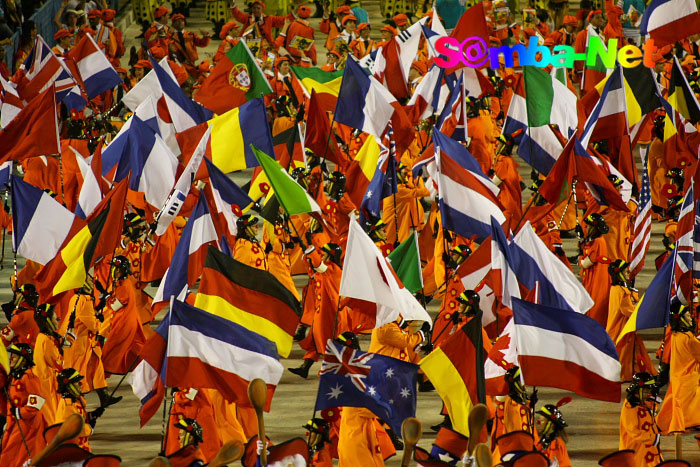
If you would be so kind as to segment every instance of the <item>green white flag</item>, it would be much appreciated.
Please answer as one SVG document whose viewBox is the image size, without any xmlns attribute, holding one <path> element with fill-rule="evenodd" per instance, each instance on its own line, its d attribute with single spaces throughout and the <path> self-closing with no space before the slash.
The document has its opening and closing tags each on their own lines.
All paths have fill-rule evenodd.
<svg viewBox="0 0 700 467">
<path fill-rule="evenodd" d="M 296 182 L 278 162 L 268 155 L 251 145 L 253 151 L 267 177 L 274 191 L 275 195 L 284 209 L 290 216 L 312 212 L 320 212 L 321 209 L 314 199 L 307 193 L 305 189 Z"/>
<path fill-rule="evenodd" d="M 553 124 L 557 125 L 564 136 L 568 136 L 568 130 L 577 128 L 578 121 L 577 110 L 577 97 L 566 85 L 541 68 L 532 66 L 525 66 L 523 74 L 527 109 L 528 125 L 533 128 Z"/>
<path fill-rule="evenodd" d="M 423 288 L 423 282 L 418 244 L 418 239 L 415 230 L 413 234 L 403 242 L 391 253 L 387 257 L 396 273 L 403 283 L 404 287 L 414 294 Z"/>
</svg>

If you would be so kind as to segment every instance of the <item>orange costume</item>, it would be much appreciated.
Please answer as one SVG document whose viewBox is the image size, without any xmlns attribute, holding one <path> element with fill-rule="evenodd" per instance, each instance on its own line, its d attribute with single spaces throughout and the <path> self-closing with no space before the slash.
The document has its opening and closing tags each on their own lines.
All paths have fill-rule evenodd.
<svg viewBox="0 0 700 467">
<path fill-rule="evenodd" d="M 62 423 L 72 414 L 77 413 L 86 420 L 82 430 L 77 437 L 77 443 L 80 447 L 89 451 L 90 450 L 89 441 L 89 437 L 93 432 L 91 425 L 87 422 L 88 418 L 88 414 L 85 408 L 87 404 L 86 400 L 82 396 L 77 402 L 69 398 L 63 398 L 62 411 L 56 423 Z"/>
<path fill-rule="evenodd" d="M 658 424 L 664 434 L 678 432 L 683 432 L 688 428 L 700 425 L 700 341 L 691 332 L 673 332 L 671 339 L 670 366 L 670 380 L 669 387 L 658 415 Z"/>
<path fill-rule="evenodd" d="M 198 47 L 206 47 L 210 41 L 210 37 L 206 36 L 202 37 L 190 31 L 176 31 L 173 27 L 170 31 L 171 46 L 173 51 L 180 62 L 184 64 L 189 74 L 195 76 L 199 74 L 195 66 L 199 56 L 197 50 Z"/>
<path fill-rule="evenodd" d="M 181 431 L 173 427 L 181 418 L 191 418 L 195 420 L 202 426 L 203 440 L 199 446 L 206 462 L 210 461 L 215 457 L 222 444 L 220 437 L 213 406 L 208 396 L 204 391 L 192 388 L 175 392 L 173 406 L 171 410 L 166 447 L 166 455 L 172 454 L 181 448 L 179 437 Z"/>
<path fill-rule="evenodd" d="M 292 278 L 290 253 L 294 248 L 290 248 L 291 234 L 285 231 L 281 224 L 271 224 L 266 221 L 263 236 L 263 241 L 266 245 L 267 255 L 267 264 L 269 272 L 275 276 L 299 301 L 301 298 Z"/>
<path fill-rule="evenodd" d="M 35 366 L 33 370 L 37 377 L 40 379 L 43 386 L 41 393 L 46 395 L 44 404 L 41 411 L 48 425 L 52 425 L 59 422 L 59 417 L 62 411 L 62 402 L 63 398 L 57 393 L 57 375 L 63 368 L 63 358 L 56 338 L 43 333 L 41 333 L 37 338 L 34 350 L 34 356 Z"/>
<path fill-rule="evenodd" d="M 636 210 L 636 204 L 633 200 L 627 203 L 630 211 L 626 212 L 605 207 L 600 212 L 604 217 L 610 231 L 602 237 L 606 240 L 608 251 L 609 258 L 628 260 L 629 251 L 632 234 L 632 217 Z"/>
<path fill-rule="evenodd" d="M 657 465 L 662 460 L 658 444 L 660 440 L 659 436 L 659 432 L 650 410 L 644 406 L 633 407 L 628 401 L 625 401 L 622 408 L 620 418 L 620 441 L 619 450 L 630 449 L 635 451 L 635 465 L 641 467 Z"/>
<path fill-rule="evenodd" d="M 317 51 L 314 42 L 314 36 L 315 30 L 308 21 L 302 18 L 298 17 L 290 24 L 287 30 L 286 35 L 281 33 L 276 40 L 277 47 L 284 47 L 289 53 L 296 65 L 304 61 L 302 57 L 301 50 L 291 44 L 299 44 L 297 37 L 305 39 L 310 43 L 310 47 L 304 51 L 308 58 L 306 61 L 313 65 L 317 65 Z"/>
<path fill-rule="evenodd" d="M 522 216 L 522 191 L 520 185 L 522 181 L 518 171 L 519 166 L 512 156 L 498 155 L 493 168 L 495 172 L 494 182 L 499 186 L 500 190 L 498 195 L 498 199 L 503 207 L 507 218 L 514 219 L 516 223 Z M 516 225 L 512 222 L 511 225 Z"/>
<path fill-rule="evenodd" d="M 386 442 L 382 444 L 379 433 L 383 430 L 376 417 L 371 411 L 365 408 L 349 407 L 344 407 L 342 413 L 340 424 L 338 448 L 339 462 L 337 467 L 380 467 L 385 465 L 384 460 L 395 454 L 395 450 L 388 447 Z"/>
<path fill-rule="evenodd" d="M 136 294 L 141 292 L 136 289 L 131 281 L 127 278 L 118 280 L 114 286 L 114 292 L 108 301 L 108 306 L 113 313 L 106 342 L 103 349 L 103 361 L 104 371 L 113 374 L 124 374 L 131 370 L 137 359 L 138 355 L 146 340 L 141 322 L 140 315 L 136 301 Z"/>
<path fill-rule="evenodd" d="M 391 322 L 373 330 L 369 352 L 381 354 L 404 361 L 415 363 L 420 360 L 418 352 L 418 348 L 423 341 L 423 337 L 421 333 L 416 333 L 412 334 L 406 331 L 402 330 L 397 322 Z"/>
<path fill-rule="evenodd" d="M 34 319 L 34 310 L 30 308 L 27 304 L 23 302 L 20 307 L 14 310 L 12 318 L 9 324 L 0 331 L 0 335 L 3 345 L 7 346 L 11 343 L 26 343 L 33 346 L 40 331 Z"/>
<path fill-rule="evenodd" d="M 91 295 L 81 294 L 75 294 L 71 299 L 69 306 L 70 311 L 75 310 L 75 317 L 74 332 L 76 337 L 71 347 L 66 349 L 64 358 L 66 367 L 75 369 L 84 377 L 81 381 L 81 392 L 86 393 L 98 389 L 107 387 L 102 360 L 102 349 L 97 340 L 101 323 L 97 319 L 94 307 L 94 300 Z"/>
<path fill-rule="evenodd" d="M 273 28 L 282 28 L 285 23 L 285 17 L 283 16 L 264 15 L 260 18 L 255 18 L 253 15 L 242 12 L 238 7 L 234 7 L 231 11 L 233 18 L 237 21 L 242 24 L 243 30 L 243 35 L 247 35 L 249 31 L 253 31 L 252 37 L 257 38 L 261 38 L 267 41 L 269 45 L 274 44 L 274 37 L 272 33 Z"/>
<path fill-rule="evenodd" d="M 598 237 L 590 241 L 582 244 L 583 252 L 580 261 L 582 268 L 582 283 L 584 287 L 588 292 L 595 303 L 593 307 L 587 312 L 588 316 L 597 320 L 602 326 L 606 326 L 607 322 L 608 306 L 608 300 L 611 282 L 610 276 L 608 272 L 608 265 L 610 261 L 605 241 L 602 237 Z M 593 264 L 586 268 L 584 265 L 588 263 L 587 259 Z"/>
<path fill-rule="evenodd" d="M 238 238 L 234 246 L 233 256 L 235 260 L 252 267 L 259 269 L 266 270 L 268 269 L 265 252 L 259 243 L 250 241 L 250 240 L 243 238 Z"/>
<path fill-rule="evenodd" d="M 459 303 L 457 298 L 465 289 L 460 277 L 454 274 L 447 284 L 447 289 L 442 301 L 438 315 L 435 320 L 432 332 L 433 338 L 433 345 L 438 346 L 455 332 L 453 325 L 454 314 L 458 312 Z M 449 328 L 453 328 L 448 331 Z"/>
<path fill-rule="evenodd" d="M 429 191 L 424 184 L 422 178 L 419 178 L 417 183 L 410 176 L 406 183 L 399 183 L 398 187 L 398 191 L 395 196 L 396 200 L 396 208 L 394 202 L 394 195 L 383 199 L 383 220 L 386 225 L 386 237 L 388 242 L 394 243 L 397 239 L 397 232 L 396 225 L 398 220 L 398 241 L 402 242 L 408 238 L 414 229 L 419 232 L 422 230 L 424 219 L 424 210 L 419 200 L 430 195 Z"/>
<path fill-rule="evenodd" d="M 564 441 L 559 438 L 555 438 L 547 448 L 542 452 L 552 461 L 557 460 L 559 467 L 573 467 L 565 445 Z"/>
<path fill-rule="evenodd" d="M 495 153 L 497 138 L 500 132 L 495 125 L 490 114 L 486 111 L 481 111 L 479 116 L 468 119 L 468 129 L 471 140 L 469 147 L 470 151 L 479 163 L 482 170 L 485 174 L 488 174 L 493 164 Z"/>
<path fill-rule="evenodd" d="M 496 408 L 495 417 L 491 434 L 492 444 L 501 436 L 512 431 L 531 431 L 530 424 L 530 411 L 527 406 L 516 402 L 509 396 L 496 396 L 494 400 Z M 499 462 L 501 454 L 497 447 L 494 453 L 494 463 Z"/>
</svg>

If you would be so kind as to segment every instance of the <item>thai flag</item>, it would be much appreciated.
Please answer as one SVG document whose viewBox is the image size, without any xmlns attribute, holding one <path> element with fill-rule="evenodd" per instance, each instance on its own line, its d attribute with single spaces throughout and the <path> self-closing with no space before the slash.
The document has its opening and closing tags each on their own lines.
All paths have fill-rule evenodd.
<svg viewBox="0 0 700 467">
<path fill-rule="evenodd" d="M 211 196 L 210 201 L 213 203 L 216 213 L 224 217 L 230 234 L 234 236 L 237 234 L 236 220 L 242 215 L 242 210 L 252 204 L 253 200 L 231 179 L 213 164 L 206 156 L 204 159 L 209 175 L 209 182 L 206 193 Z"/>
<path fill-rule="evenodd" d="M 109 90 L 122 83 L 122 80 L 104 54 L 99 48 L 90 34 L 85 34 L 78 44 L 68 54 L 69 59 L 74 60 L 79 74 L 83 82 L 88 98 L 92 99 L 102 93 Z"/>
<path fill-rule="evenodd" d="M 69 235 L 74 223 L 83 224 L 82 220 L 78 218 L 44 191 L 16 177 L 11 177 L 13 225 L 13 242 L 14 250 L 17 254 L 43 265 L 47 263 L 56 256 L 65 240 Z"/>
<path fill-rule="evenodd" d="M 653 0 L 645 9 L 640 27 L 641 36 L 649 36 L 658 48 L 686 38 L 694 34 L 700 33 L 700 18 L 695 0 Z"/>
<path fill-rule="evenodd" d="M 218 247 L 217 241 L 218 237 L 204 196 L 200 196 L 197 204 L 192 214 L 189 218 L 174 252 L 170 265 L 163 278 L 153 299 L 153 305 L 169 301 L 172 296 L 184 302 L 188 285 L 193 285 L 201 275 L 205 258 L 210 244 Z"/>
<path fill-rule="evenodd" d="M 622 67 L 618 64 L 614 71 L 608 76 L 599 100 L 586 121 L 583 132 L 580 139 L 583 146 L 587 148 L 592 136 L 595 141 L 629 134 L 624 78 L 623 79 Z"/>
<path fill-rule="evenodd" d="M 652 201 L 651 197 L 650 180 L 648 169 L 648 154 L 649 148 L 648 146 L 639 150 L 643 161 L 643 168 L 639 204 L 632 231 L 632 236 L 633 240 L 631 244 L 629 253 L 630 263 L 629 269 L 631 278 L 634 278 L 643 268 L 645 256 L 650 246 L 651 231 L 652 227 L 651 207 Z"/>
<path fill-rule="evenodd" d="M 17 91 L 14 83 L 7 81 L 0 75 L 0 128 L 6 127 L 19 112 L 24 108 L 24 104 Z"/>
<path fill-rule="evenodd" d="M 502 227 L 496 219 L 491 218 L 491 263 L 493 271 L 500 271 L 496 276 L 494 283 L 494 291 L 500 298 L 503 305 L 512 309 L 512 299 L 521 297 L 519 280 L 514 267 L 516 260 Z"/>
<path fill-rule="evenodd" d="M 621 367 L 615 345 L 606 331 L 599 323 L 583 314 L 531 303 L 514 298 L 512 308 L 518 357 L 525 385 L 552 387 L 571 391 L 583 397 L 616 403 L 620 401 L 621 393 L 620 373 Z"/>
<path fill-rule="evenodd" d="M 436 157 L 438 164 L 438 190 L 440 211 L 442 215 L 443 227 L 467 238 L 476 235 L 477 241 L 481 242 L 491 234 L 491 217 L 495 218 L 501 225 L 506 220 L 501 206 L 496 196 L 484 183 L 478 175 L 462 167 L 450 157 L 436 150 Z"/>
</svg>

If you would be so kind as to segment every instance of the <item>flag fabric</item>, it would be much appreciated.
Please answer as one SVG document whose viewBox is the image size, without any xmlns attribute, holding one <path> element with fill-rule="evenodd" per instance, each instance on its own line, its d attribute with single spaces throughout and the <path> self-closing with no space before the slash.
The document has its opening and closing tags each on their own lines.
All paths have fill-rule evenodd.
<svg viewBox="0 0 700 467">
<path fill-rule="evenodd" d="M 590 114 L 584 126 L 583 132 L 580 138 L 583 147 L 587 147 L 591 139 L 598 140 L 618 137 L 629 133 L 628 122 L 626 111 L 627 107 L 626 100 L 626 96 L 622 68 L 619 64 L 606 79 L 598 102 Z"/>
<path fill-rule="evenodd" d="M 230 49 L 211 71 L 210 75 L 205 79 L 195 97 L 196 101 L 218 114 L 222 114 L 251 100 L 272 93 L 272 89 L 259 66 L 244 41 L 240 41 Z"/>
<path fill-rule="evenodd" d="M 9 188 L 9 184 L 11 183 L 11 179 L 13 171 L 13 162 L 9 161 L 4 163 L 0 164 L 0 190 L 3 190 Z"/>
<path fill-rule="evenodd" d="M 533 66 L 524 66 L 523 71 L 523 83 L 525 90 L 528 126 L 532 128 L 553 124 L 557 125 L 562 133 L 576 129 L 578 125 L 578 121 L 576 109 L 577 97 L 566 85 L 553 78 L 548 72 L 541 68 Z"/>
<path fill-rule="evenodd" d="M 146 100 L 150 97 L 156 102 L 163 96 L 163 92 L 159 83 L 159 80 L 155 70 L 151 70 L 123 96 L 122 101 L 130 110 L 135 112 L 138 107 Z M 159 61 L 161 68 L 167 73 L 173 81 L 178 82 L 168 63 L 168 57 L 166 56 Z"/>
<path fill-rule="evenodd" d="M 312 90 L 306 111 L 306 125 L 304 139 L 304 146 L 312 150 L 318 156 L 324 155 L 329 160 L 339 164 L 340 162 L 338 156 L 339 151 L 336 139 L 333 137 L 328 138 L 331 133 L 331 126 L 326 109 L 322 108 L 321 97 L 315 90 Z"/>
<path fill-rule="evenodd" d="M 645 293 L 636 305 L 634 310 L 619 335 L 617 342 L 620 342 L 626 334 L 646 329 L 660 328 L 668 325 L 671 300 L 672 296 L 672 286 L 677 252 L 674 252 L 673 257 L 666 260 L 656 274 L 649 285 Z"/>
<path fill-rule="evenodd" d="M 509 243 L 501 226 L 497 220 L 491 217 L 491 256 L 492 270 L 497 273 L 494 278 L 493 285 L 493 289 L 496 296 L 500 298 L 501 303 L 508 308 L 512 308 L 512 298 L 521 298 L 521 293 L 519 279 L 514 269 L 516 262 L 514 256 L 517 254 L 509 248 Z"/>
<path fill-rule="evenodd" d="M 106 91 L 111 90 L 122 82 L 122 80 L 114 68 L 95 42 L 90 33 L 84 35 L 80 41 L 66 54 L 66 60 L 74 60 L 78 72 L 83 85 L 89 99 L 92 99 Z"/>
<path fill-rule="evenodd" d="M 485 95 L 495 95 L 496 93 L 495 89 L 492 84 L 482 71 L 474 68 L 467 67 L 462 69 L 464 86 L 467 91 L 467 93 L 470 97 L 479 98 Z M 554 88 L 558 90 L 558 87 Z"/>
<path fill-rule="evenodd" d="M 392 251 L 387 257 L 396 273 L 406 289 L 414 294 L 423 288 L 423 282 L 417 233 L 414 231 L 412 235 Z"/>
<path fill-rule="evenodd" d="M 440 153 L 449 156 L 452 160 L 456 162 L 463 168 L 469 171 L 472 175 L 476 176 L 478 181 L 487 189 L 497 196 L 500 191 L 499 187 L 483 172 L 479 163 L 476 159 L 463 144 L 445 135 L 439 131 L 433 131 L 433 137 L 434 147 L 438 149 Z"/>
<path fill-rule="evenodd" d="M 301 315 L 301 307 L 296 297 L 269 272 L 246 265 L 213 248 L 209 248 L 205 262 L 201 280 L 194 306 L 250 329 L 255 329 L 257 333 L 276 344 L 280 355 L 285 358 L 289 356 L 292 346 L 292 339 Z"/>
<path fill-rule="evenodd" d="M 640 153 L 643 163 L 643 168 L 639 203 L 632 230 L 632 240 L 629 253 L 630 262 L 629 269 L 630 277 L 633 278 L 641 271 L 644 265 L 644 260 L 650 246 L 652 223 L 651 212 L 651 206 L 652 202 L 648 164 L 648 154 L 649 150 L 648 146 L 640 149 Z"/>
<path fill-rule="evenodd" d="M 477 314 L 443 343 L 420 362 L 420 368 L 433 384 L 443 401 L 451 419 L 453 429 L 465 436 L 470 436 L 468 421 L 469 412 L 478 403 L 486 404 L 486 389 L 484 373 L 484 366 L 486 359 L 486 354 L 484 348 L 480 314 Z"/>
<path fill-rule="evenodd" d="M 443 69 L 437 66 L 433 66 L 418 84 L 409 101 L 405 106 L 406 112 L 409 119 L 415 126 L 422 120 L 429 117 L 438 110 L 432 105 L 436 102 L 436 92 L 439 99 L 442 79 L 444 73 Z"/>
<path fill-rule="evenodd" d="M 583 397 L 618 403 L 621 397 L 621 388 L 620 377 L 621 367 L 615 346 L 604 327 L 592 318 L 582 314 L 514 299 L 512 308 L 518 357 L 523 378 L 525 384 L 535 386 L 552 387 L 571 391 Z"/>
<path fill-rule="evenodd" d="M 492 306 L 495 301 L 494 291 L 487 282 L 492 283 L 487 276 L 493 268 L 492 262 L 491 239 L 487 237 L 459 267 L 456 272 L 456 276 L 460 279 L 465 290 L 473 290 L 478 293 L 480 300 L 480 307 L 483 311 L 482 320 L 482 326 L 486 326 L 495 321 L 496 318 L 492 310 Z"/>
<path fill-rule="evenodd" d="M 695 187 L 696 177 L 693 177 L 684 198 L 678 218 L 677 231 L 674 254 L 675 261 L 674 276 L 674 287 L 676 290 L 676 295 L 682 304 L 686 305 L 692 301 L 694 280 L 693 280 L 694 272 L 700 265 L 696 266 L 695 256 L 696 246 L 696 226 L 700 212 L 700 203 L 697 202 L 695 195 L 696 185 Z"/>
<path fill-rule="evenodd" d="M 380 152 L 376 168 L 360 204 L 360 211 L 361 219 L 365 219 L 371 217 L 381 217 L 383 203 L 382 202 L 385 198 L 393 195 L 398 192 L 397 167 L 397 162 L 391 147 L 380 145 Z M 394 145 L 388 136 L 382 142 L 389 146 Z"/>
<path fill-rule="evenodd" d="M 642 121 L 643 117 L 661 106 L 657 93 L 657 85 L 652 70 L 641 63 L 637 67 L 623 68 L 622 71 L 624 76 L 627 110 L 628 126 L 630 129 Z"/>
<path fill-rule="evenodd" d="M 6 127 L 19 113 L 25 105 L 17 92 L 15 83 L 6 80 L 0 75 L 0 128 Z"/>
<path fill-rule="evenodd" d="M 169 267 L 161 281 L 153 299 L 153 306 L 160 303 L 169 301 L 174 296 L 177 300 L 184 301 L 186 297 L 188 285 L 192 287 L 201 275 L 209 245 L 217 246 L 218 237 L 207 205 L 206 197 L 200 196 L 196 206 L 188 220 L 176 247 Z"/>
<path fill-rule="evenodd" d="M 417 391 L 417 376 L 418 366 L 414 364 L 383 355 L 360 351 L 329 340 L 326 349 L 320 373 L 319 385 L 315 408 L 317 411 L 341 406 L 346 407 L 363 407 L 368 409 L 390 426 L 395 433 L 400 433 L 401 425 L 406 418 L 415 416 Z"/>
<path fill-rule="evenodd" d="M 12 197 L 13 243 L 15 253 L 26 258 L 44 265 L 54 258 L 70 232 L 73 224 L 79 225 L 84 223 L 47 193 L 40 189 L 12 175 L 11 180 Z"/>
<path fill-rule="evenodd" d="M 508 384 L 505 379 L 506 371 L 514 366 L 519 366 L 514 330 L 514 320 L 510 319 L 492 346 L 488 353 L 484 366 L 484 375 L 487 392 L 490 396 L 501 395 L 507 395 L 509 392 Z"/>
<path fill-rule="evenodd" d="M 149 54 L 150 60 L 157 79 L 160 90 L 159 99 L 161 94 L 164 100 L 177 132 L 181 132 L 199 124 L 210 120 L 213 116 L 212 111 L 205 108 L 187 96 L 179 85 L 176 79 L 172 76 Z"/>
<path fill-rule="evenodd" d="M 184 303 L 175 300 L 170 309 L 165 368 L 165 384 L 169 387 L 188 387 L 217 389 L 228 402 L 234 402 L 243 406 L 250 406 L 247 391 L 249 382 L 258 377 L 267 384 L 267 397 L 265 410 L 269 411 L 274 391 L 282 376 L 284 368 L 279 361 L 279 355 L 273 342 L 239 324 Z"/>
<path fill-rule="evenodd" d="M 349 197 L 356 206 L 360 206 L 378 169 L 380 157 L 382 153 L 382 148 L 374 136 L 369 135 L 355 156 L 354 160 L 349 164 L 346 173 L 346 189 Z M 386 157 L 388 151 L 384 151 Z"/>
<path fill-rule="evenodd" d="M 643 37 L 648 35 L 653 40 L 656 47 L 661 47 L 674 43 L 694 34 L 700 33 L 700 18 L 696 3 L 692 0 L 653 0 L 645 8 L 640 26 L 640 32 Z"/>
<path fill-rule="evenodd" d="M 19 160 L 30 157 L 57 154 L 61 154 L 58 130 L 58 118 L 56 110 L 56 99 L 54 87 L 50 87 L 29 102 L 14 118 L 11 122 L 0 131 L 0 145 L 3 149 L 3 153 L 0 157 L 0 163 L 11 160 Z"/>
<path fill-rule="evenodd" d="M 316 67 L 308 67 L 292 66 L 291 70 L 301 84 L 304 91 L 309 97 L 315 92 L 317 95 L 319 106 L 325 111 L 334 111 L 340 91 L 343 78 L 343 71 L 339 70 L 331 72 L 328 72 Z"/>
<path fill-rule="evenodd" d="M 670 80 L 668 86 L 668 95 L 667 99 L 674 109 L 678 111 L 684 119 L 694 124 L 700 123 L 700 105 L 693 90 L 691 88 L 687 80 L 677 57 L 673 56 L 673 66 Z"/>
<path fill-rule="evenodd" d="M 103 198 L 103 191 L 106 191 L 105 183 L 102 177 L 102 159 L 101 155 L 102 149 L 101 143 L 90 160 L 80 157 L 76 157 L 77 162 L 83 179 L 83 183 L 81 187 L 75 212 L 76 216 L 85 219 L 90 215 Z"/>
<path fill-rule="evenodd" d="M 227 176 L 208 159 L 204 158 L 208 173 L 210 182 L 205 189 L 205 193 L 210 193 L 214 209 L 216 213 L 224 217 L 230 234 L 235 236 L 237 233 L 236 220 L 242 214 L 242 210 L 246 208 L 253 203 L 252 199 L 231 179 Z"/>
<path fill-rule="evenodd" d="M 303 139 L 300 125 L 296 123 L 282 132 L 276 134 L 273 138 L 273 142 L 275 150 L 274 153 L 275 157 L 284 168 L 290 169 L 304 165 L 305 156 L 304 153 L 304 147 L 302 143 Z"/>
<path fill-rule="evenodd" d="M 439 205 L 444 228 L 468 238 L 476 234 L 477 241 L 481 242 L 491 234 L 491 217 L 495 218 L 501 225 L 506 220 L 496 195 L 472 172 L 463 168 L 447 155 L 436 152 L 436 156 L 438 163 L 438 183 Z"/>
<path fill-rule="evenodd" d="M 583 71 L 581 81 L 581 89 L 587 92 L 595 87 L 595 85 L 605 78 L 607 69 L 600 56 L 596 56 L 591 66 L 586 59 L 583 65 Z M 591 38 L 597 38 L 601 48 L 605 51 L 607 51 L 607 47 L 606 42 L 591 24 L 588 24 L 587 29 L 585 50 L 589 50 L 590 46 Z"/>
<path fill-rule="evenodd" d="M 469 38 L 479 38 L 485 46 L 489 44 L 489 26 L 486 20 L 488 16 L 484 5 L 479 3 L 465 10 L 460 17 L 458 22 L 449 36 L 456 39 L 461 43 Z M 465 67 L 461 62 L 451 69 L 446 69 L 447 74 L 452 73 L 455 69 Z"/>
<path fill-rule="evenodd" d="M 172 222 L 177 216 L 191 188 L 192 183 L 201 165 L 212 128 L 208 128 L 187 164 L 184 170 L 180 175 L 176 183 L 165 204 L 161 210 L 156 220 L 157 224 L 155 230 L 156 235 L 163 235 Z"/>
<path fill-rule="evenodd" d="M 312 212 L 320 212 L 321 208 L 305 189 L 300 185 L 281 167 L 279 163 L 263 152 L 252 146 L 252 148 L 265 173 L 268 178 L 276 196 L 282 206 L 290 216 Z"/>
</svg>

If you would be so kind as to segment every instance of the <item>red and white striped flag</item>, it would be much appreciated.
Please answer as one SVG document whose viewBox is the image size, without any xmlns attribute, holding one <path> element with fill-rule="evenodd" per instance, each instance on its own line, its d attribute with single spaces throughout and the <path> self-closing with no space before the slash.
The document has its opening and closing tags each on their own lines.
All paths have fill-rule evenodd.
<svg viewBox="0 0 700 467">
<path fill-rule="evenodd" d="M 630 263 L 629 269 L 631 278 L 634 278 L 643 268 L 645 256 L 650 246 L 651 228 L 651 199 L 650 180 L 648 170 L 648 146 L 640 151 L 643 162 L 643 170 L 639 203 L 638 209 L 633 228 L 632 236 L 633 240 L 631 244 L 629 253 Z"/>
</svg>

